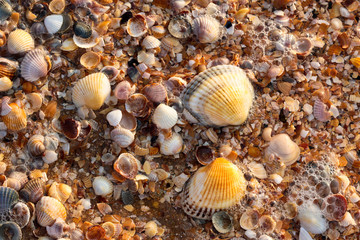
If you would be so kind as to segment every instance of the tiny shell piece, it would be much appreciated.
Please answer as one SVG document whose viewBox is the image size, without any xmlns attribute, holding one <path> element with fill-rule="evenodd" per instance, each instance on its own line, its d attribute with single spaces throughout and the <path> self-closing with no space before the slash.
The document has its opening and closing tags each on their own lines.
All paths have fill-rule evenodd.
<svg viewBox="0 0 360 240">
<path fill-rule="evenodd" d="M 9 106 L 11 110 L 8 114 L 2 117 L 2 119 L 6 126 L 9 130 L 18 131 L 23 129 L 26 128 L 27 124 L 27 117 L 24 109 L 19 107 L 16 103 L 10 103 Z"/>
<path fill-rule="evenodd" d="M 127 81 L 120 81 L 122 82 L 118 83 L 116 87 L 115 86 L 114 95 L 115 95 L 117 99 L 122 100 L 127 100 L 135 91 L 136 86 L 134 84 L 133 88 L 130 83 Z"/>
<path fill-rule="evenodd" d="M 110 180 L 103 176 L 99 176 L 95 177 L 92 184 L 95 194 L 98 195 L 105 197 L 106 196 L 112 194 L 113 190 L 113 185 Z"/>
<path fill-rule="evenodd" d="M 74 104 L 78 107 L 85 106 L 91 109 L 96 110 L 100 108 L 103 104 L 105 100 L 110 94 L 111 88 L 109 80 L 105 74 L 101 73 L 95 73 L 87 76 L 79 80 L 75 85 L 72 90 L 72 97 Z"/>
<path fill-rule="evenodd" d="M 126 153 L 122 153 L 114 163 L 114 170 L 120 174 L 122 176 L 128 179 L 134 179 L 136 176 L 138 172 L 138 167 L 137 160 L 132 154 Z"/>
<path fill-rule="evenodd" d="M 155 110 L 153 114 L 152 119 L 156 126 L 160 129 L 169 129 L 173 127 L 176 123 L 178 119 L 178 115 L 175 109 L 164 104 L 160 104 Z"/>
<path fill-rule="evenodd" d="M 151 27 L 152 32 L 155 38 L 156 37 L 158 39 L 159 39 L 165 36 L 166 32 L 166 28 L 165 30 L 164 26 L 160 25 L 156 25 L 156 26 Z"/>
<path fill-rule="evenodd" d="M 27 32 L 23 30 L 19 29 L 15 29 L 17 30 L 12 31 L 9 35 L 7 43 L 7 46 L 9 53 L 14 54 L 23 53 L 31 50 L 35 48 L 35 44 L 33 39 L 31 35 Z"/>
<path fill-rule="evenodd" d="M 122 114 L 121 110 L 117 109 L 112 111 L 107 114 L 106 118 L 110 125 L 115 127 L 115 126 L 119 125 L 122 118 Z"/>
<path fill-rule="evenodd" d="M 220 38 L 221 34 L 221 26 L 219 22 L 219 21 L 212 17 L 207 15 L 203 16 L 201 16 L 194 19 L 194 33 L 197 37 L 200 42 L 203 43 L 211 43 L 216 41 Z"/>
<path fill-rule="evenodd" d="M 52 150 L 45 150 L 45 151 L 42 158 L 45 163 L 50 164 L 54 163 L 58 158 L 58 156 L 56 152 Z"/>
<path fill-rule="evenodd" d="M 24 79 L 30 82 L 33 82 L 38 80 L 41 78 L 46 76 L 51 67 L 51 64 L 50 59 L 43 50 L 39 49 L 35 49 L 27 53 L 24 58 L 21 64 L 21 74 Z"/>
<path fill-rule="evenodd" d="M 153 237 L 157 234 L 158 230 L 157 224 L 153 221 L 150 221 L 146 223 L 144 227 L 145 231 L 145 233 L 148 237 L 152 238 Z"/>
<path fill-rule="evenodd" d="M 40 200 L 36 205 L 36 211 L 37 221 L 42 227 L 50 226 L 55 222 L 57 218 L 62 218 L 60 219 L 66 220 L 66 216 L 67 216 L 65 207 L 64 206 L 61 202 L 54 198 L 46 196 L 45 196 L 40 199 Z"/>
</svg>

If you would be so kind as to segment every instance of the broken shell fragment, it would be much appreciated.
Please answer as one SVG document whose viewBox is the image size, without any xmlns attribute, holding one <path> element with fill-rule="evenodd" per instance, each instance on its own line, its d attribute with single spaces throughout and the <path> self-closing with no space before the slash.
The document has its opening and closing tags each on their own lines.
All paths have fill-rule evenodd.
<svg viewBox="0 0 360 240">
<path fill-rule="evenodd" d="M 62 218 L 57 218 L 55 222 L 50 226 L 46 226 L 46 230 L 48 235 L 53 238 L 58 239 L 62 238 L 62 237 L 69 228 L 69 227 Z"/>
<path fill-rule="evenodd" d="M 54 198 L 46 196 L 43 196 L 40 200 L 36 205 L 36 211 L 37 221 L 42 227 L 50 226 L 55 222 L 57 218 L 62 218 L 60 219 L 66 220 L 66 216 L 67 216 L 65 207 L 64 206 L 61 202 Z"/>
<path fill-rule="evenodd" d="M 8 37 L 7 46 L 9 53 L 14 54 L 23 53 L 34 49 L 35 45 L 34 41 L 32 37 L 29 33 L 25 31 L 20 29 L 16 29 L 10 33 Z"/>
<path fill-rule="evenodd" d="M 148 49 L 152 49 L 160 47 L 161 43 L 160 40 L 159 40 L 153 36 L 148 36 L 146 37 L 145 37 L 141 44 L 144 48 Z"/>
<path fill-rule="evenodd" d="M 196 218 L 205 219 L 210 219 L 215 212 L 229 208 L 238 203 L 245 195 L 246 183 L 244 176 L 240 169 L 234 164 L 223 158 L 217 158 L 210 164 L 198 169 L 188 182 L 184 191 L 182 198 L 182 207 L 186 214 Z"/>
<path fill-rule="evenodd" d="M 111 88 L 109 80 L 105 74 L 101 73 L 93 73 L 79 80 L 75 85 L 72 90 L 72 97 L 74 104 L 78 107 L 85 106 L 91 109 L 96 110 L 100 108 L 103 104 L 105 100 L 110 94 Z"/>
<path fill-rule="evenodd" d="M 160 104 L 155 110 L 153 114 L 152 119 L 156 126 L 160 129 L 171 129 L 176 123 L 178 119 L 178 115 L 175 109 L 164 104 Z"/>
<path fill-rule="evenodd" d="M 16 61 L 14 61 L 4 58 L 1 57 L 0 60 L 0 77 L 7 77 L 12 80 L 19 66 L 18 62 Z"/>
<path fill-rule="evenodd" d="M 101 56 L 98 53 L 90 51 L 85 53 L 80 57 L 80 61 L 81 65 L 85 67 L 86 69 L 91 70 L 95 68 L 99 64 L 101 60 Z"/>
<path fill-rule="evenodd" d="M 152 238 L 153 237 L 157 234 L 158 230 L 158 229 L 157 225 L 155 221 L 150 221 L 146 223 L 144 227 L 145 231 L 145 233 L 148 237 Z"/>
<path fill-rule="evenodd" d="M 328 109 L 327 105 L 320 100 L 316 98 L 313 109 L 313 114 L 316 119 L 322 122 L 326 122 L 330 120 L 331 118 L 331 112 L 328 111 Z"/>
<path fill-rule="evenodd" d="M 240 227 L 246 230 L 252 230 L 257 228 L 258 226 L 260 216 L 259 212 L 251 208 L 249 208 L 243 213 L 240 219 Z"/>
<path fill-rule="evenodd" d="M 114 165 L 114 170 L 120 174 L 122 176 L 128 179 L 134 179 L 136 176 L 138 172 L 138 166 L 136 158 L 131 154 L 127 153 L 122 153 L 115 162 Z"/>
<path fill-rule="evenodd" d="M 252 86 L 244 71 L 237 67 L 230 65 L 219 65 L 206 70 L 195 77 L 187 86 L 181 95 L 185 108 L 202 124 L 212 126 L 217 126 L 240 125 L 246 120 L 254 98 L 254 91 Z"/>
<path fill-rule="evenodd" d="M 98 176 L 96 177 L 95 177 L 92 184 L 94 191 L 96 195 L 105 196 L 112 194 L 113 190 L 113 185 L 110 180 L 103 176 Z"/>
<path fill-rule="evenodd" d="M 264 179 L 268 176 L 266 171 L 263 165 L 259 163 L 254 162 L 250 162 L 248 165 L 248 167 L 254 176 L 260 179 Z"/>
<path fill-rule="evenodd" d="M 21 74 L 24 79 L 30 82 L 33 82 L 38 80 L 41 78 L 46 76 L 51 67 L 51 63 L 50 59 L 43 50 L 39 49 L 35 49 L 27 53 L 24 58 L 21 64 Z"/>
<path fill-rule="evenodd" d="M 117 127 L 111 131 L 110 136 L 111 134 L 111 139 L 117 143 L 120 147 L 125 148 L 129 146 L 134 140 L 135 138 L 135 134 L 129 130 L 124 128 L 120 126 Z"/>
<path fill-rule="evenodd" d="M 43 154 L 45 150 L 44 141 L 44 136 L 40 135 L 33 135 L 29 140 L 27 144 L 28 149 L 30 154 L 33 156 L 39 156 Z"/>
<path fill-rule="evenodd" d="M 203 43 L 211 43 L 217 41 L 221 36 L 221 26 L 219 22 L 219 21 L 212 17 L 207 15 L 203 16 L 201 16 L 194 19 L 194 25 L 193 30 L 194 28 L 194 33 L 197 37 L 200 42 Z"/>
<path fill-rule="evenodd" d="M 2 119 L 6 126 L 9 130 L 18 131 L 22 130 L 22 129 L 26 128 L 27 124 L 27 117 L 24 109 L 20 107 L 15 103 L 10 103 L 9 106 L 11 110 L 8 114 L 2 117 Z"/>
<path fill-rule="evenodd" d="M 227 212 L 223 211 L 219 211 L 219 212 L 214 213 L 212 217 L 212 222 L 215 229 L 220 233 L 226 233 L 230 232 L 233 228 L 232 218 Z"/>
<path fill-rule="evenodd" d="M 277 135 L 272 137 L 268 146 L 265 151 L 265 159 L 269 161 L 273 160 L 277 158 L 287 166 L 289 166 L 293 164 L 293 163 L 297 161 L 300 155 L 300 149 L 295 142 L 293 142 L 287 134 L 279 134 Z"/>
<path fill-rule="evenodd" d="M 156 25 L 156 26 L 151 27 L 152 32 L 155 38 L 156 37 L 158 39 L 159 39 L 165 36 L 166 32 L 166 28 L 165 30 L 164 26 L 160 25 Z"/>
<path fill-rule="evenodd" d="M 127 22 L 127 31 L 130 36 L 135 37 L 140 37 L 146 33 L 148 28 L 147 24 L 146 19 L 143 15 L 138 14 L 134 16 Z"/>
<path fill-rule="evenodd" d="M 294 50 L 295 48 L 295 53 L 300 56 L 307 56 L 311 53 L 313 46 L 313 45 L 310 39 L 306 38 L 299 38 L 295 43 Z"/>
<path fill-rule="evenodd" d="M 127 81 L 120 81 L 122 82 L 118 83 L 116 87 L 115 86 L 114 95 L 115 95 L 117 99 L 122 100 L 127 100 L 130 96 L 131 95 L 135 92 L 136 88 L 136 86 L 131 86 L 131 84 Z"/>
</svg>

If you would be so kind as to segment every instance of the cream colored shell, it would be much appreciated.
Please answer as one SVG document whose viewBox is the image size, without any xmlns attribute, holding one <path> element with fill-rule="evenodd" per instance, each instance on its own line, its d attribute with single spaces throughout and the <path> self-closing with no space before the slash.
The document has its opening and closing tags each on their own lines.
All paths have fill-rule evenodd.
<svg viewBox="0 0 360 240">
<path fill-rule="evenodd" d="M 279 134 L 272 137 L 268 146 L 265 151 L 265 159 L 272 161 L 275 158 L 277 158 L 287 166 L 289 166 L 295 162 L 296 162 L 300 155 L 300 149 L 295 142 L 293 142 L 287 134 Z"/>
<path fill-rule="evenodd" d="M 10 90 L 12 88 L 13 84 L 13 83 L 8 77 L 4 76 L 5 77 L 0 77 L 0 92 L 4 92 Z"/>
<path fill-rule="evenodd" d="M 169 129 L 173 127 L 177 123 L 178 117 L 176 110 L 171 107 L 164 104 L 160 104 L 154 111 L 152 118 L 153 121 L 158 128 L 163 129 Z"/>
<path fill-rule="evenodd" d="M 243 174 L 238 167 L 224 158 L 217 158 L 210 164 L 200 168 L 197 171 L 188 182 L 182 197 L 182 209 L 190 216 L 201 219 L 210 219 L 213 213 L 223 209 L 227 209 L 237 204 L 245 194 L 246 182 Z"/>
<path fill-rule="evenodd" d="M 185 107 L 201 124 L 211 126 L 217 126 L 240 125 L 248 118 L 249 111 L 252 106 L 254 95 L 254 91 L 252 86 L 244 71 L 236 66 L 228 65 L 219 65 L 203 71 L 193 79 L 182 93 L 182 99 Z"/>
<path fill-rule="evenodd" d="M 54 198 L 64 203 L 70 196 L 72 192 L 72 190 L 70 186 L 68 185 L 67 184 L 54 182 L 49 189 L 48 194 L 49 196 Z"/>
<path fill-rule="evenodd" d="M 21 74 L 24 79 L 30 82 L 38 81 L 41 77 L 45 77 L 50 69 L 51 68 L 51 64 L 50 59 L 43 50 L 39 49 L 35 49 L 26 54 L 21 64 Z"/>
<path fill-rule="evenodd" d="M 201 16 L 194 19 L 194 32 L 198 39 L 201 43 L 211 43 L 216 41 L 220 38 L 221 34 L 221 26 L 219 22 L 219 21 L 212 17 L 207 15 L 203 16 Z"/>
<path fill-rule="evenodd" d="M 18 131 L 23 129 L 26 128 L 27 124 L 27 117 L 25 112 L 23 108 L 19 107 L 16 103 L 10 103 L 9 106 L 11 109 L 10 113 L 2 117 L 2 119 L 6 126 L 9 130 Z"/>
<path fill-rule="evenodd" d="M 106 75 L 102 73 L 93 73 L 79 80 L 75 85 L 72 90 L 72 97 L 74 104 L 78 107 L 85 106 L 91 109 L 96 110 L 100 108 L 103 104 L 106 98 L 110 95 L 111 89 L 110 83 Z"/>
<path fill-rule="evenodd" d="M 33 39 L 31 35 L 27 32 L 18 28 L 10 33 L 8 39 L 7 46 L 9 53 L 14 54 L 23 53 L 31 50 L 35 48 L 35 44 Z"/>
<path fill-rule="evenodd" d="M 36 211 L 37 221 L 40 225 L 44 227 L 49 226 L 53 224 L 57 218 L 62 218 L 60 219 L 66 220 L 66 216 L 67 216 L 65 207 L 64 206 L 61 202 L 54 198 L 46 196 L 45 196 L 40 199 L 40 200 L 36 205 Z"/>
</svg>

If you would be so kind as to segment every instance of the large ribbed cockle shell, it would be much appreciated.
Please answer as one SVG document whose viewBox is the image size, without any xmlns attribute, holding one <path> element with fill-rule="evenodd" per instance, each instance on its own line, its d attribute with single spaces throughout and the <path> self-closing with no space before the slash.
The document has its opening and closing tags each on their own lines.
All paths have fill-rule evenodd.
<svg viewBox="0 0 360 240">
<path fill-rule="evenodd" d="M 26 54 L 21 64 L 21 74 L 24 79 L 30 82 L 33 82 L 38 80 L 41 78 L 46 76 L 51 67 L 51 63 L 50 59 L 45 52 L 41 49 L 34 49 Z"/>
<path fill-rule="evenodd" d="M 0 186 L 0 214 L 5 212 L 9 211 L 12 206 L 19 200 L 19 196 L 16 190 L 12 189 L 12 188 Z"/>
<path fill-rule="evenodd" d="M 85 106 L 91 109 L 96 110 L 100 108 L 103 104 L 106 98 L 110 95 L 111 89 L 110 83 L 108 77 L 103 73 L 93 73 L 79 80 L 75 85 L 72 90 L 72 99 L 75 105 L 79 107 Z"/>
<path fill-rule="evenodd" d="M 201 124 L 211 126 L 217 126 L 240 125 L 248 118 L 249 111 L 252 106 L 254 95 L 253 87 L 243 70 L 235 66 L 229 65 L 218 65 L 202 72 L 195 77 L 187 86 L 181 96 L 185 107 Z"/>
<path fill-rule="evenodd" d="M 215 212 L 229 208 L 237 204 L 245 195 L 246 183 L 242 171 L 235 165 L 224 158 L 217 158 L 210 164 L 200 168 L 197 171 L 191 178 L 187 184 L 182 197 L 182 209 L 190 216 L 201 219 L 211 219 L 211 217 Z"/>
<path fill-rule="evenodd" d="M 36 213 L 37 221 L 40 225 L 44 227 L 49 226 L 53 224 L 57 218 L 62 218 L 65 222 L 67 216 L 65 207 L 64 206 L 61 202 L 54 198 L 46 196 L 45 196 L 40 199 L 40 200 L 36 205 Z"/>
<path fill-rule="evenodd" d="M 15 103 L 10 103 L 9 106 L 11 109 L 11 111 L 6 115 L 2 117 L 2 119 L 6 126 L 9 130 L 18 131 L 23 129 L 26 128 L 27 124 L 27 117 L 24 109 L 20 107 Z"/>
<path fill-rule="evenodd" d="M 14 54 L 23 53 L 31 50 L 35 48 L 35 45 L 34 40 L 31 35 L 27 32 L 23 30 L 19 29 L 15 29 L 17 30 L 12 31 L 9 35 L 7 43 L 7 46 L 9 53 Z"/>
</svg>

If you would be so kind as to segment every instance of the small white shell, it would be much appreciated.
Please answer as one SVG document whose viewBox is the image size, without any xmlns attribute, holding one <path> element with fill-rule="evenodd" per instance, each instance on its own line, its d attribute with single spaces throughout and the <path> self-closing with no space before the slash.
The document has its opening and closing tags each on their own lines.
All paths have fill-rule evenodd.
<svg viewBox="0 0 360 240">
<path fill-rule="evenodd" d="M 14 54 L 23 53 L 31 50 L 35 48 L 35 44 L 33 39 L 31 35 L 27 32 L 23 30 L 19 29 L 16 29 L 9 34 L 7 44 L 8 49 L 9 53 Z"/>
<path fill-rule="evenodd" d="M 142 42 L 142 46 L 147 49 L 153 49 L 159 47 L 160 47 L 161 43 L 162 42 L 153 36 L 147 36 L 147 38 L 146 36 Z"/>
<path fill-rule="evenodd" d="M 129 130 L 118 126 L 118 127 L 112 130 L 110 134 L 111 135 L 111 139 L 117 143 L 120 147 L 125 148 L 129 146 L 134 140 L 134 133 L 133 133 Z"/>
<path fill-rule="evenodd" d="M 171 136 L 171 137 L 161 140 L 160 141 L 161 146 L 160 148 L 160 152 L 165 155 L 174 155 L 181 152 L 183 147 L 183 140 L 181 136 L 177 133 L 173 132 Z"/>
<path fill-rule="evenodd" d="M 346 212 L 343 218 L 340 223 L 341 226 L 346 227 L 350 225 L 356 226 L 357 225 L 354 219 L 350 213 L 351 212 Z"/>
<path fill-rule="evenodd" d="M 267 178 L 267 173 L 263 165 L 259 163 L 254 162 L 250 162 L 248 165 L 248 167 L 254 176 L 260 179 L 264 179 Z"/>
<path fill-rule="evenodd" d="M 176 111 L 176 110 L 171 107 L 164 104 L 160 104 L 155 110 L 153 114 L 152 119 L 156 126 L 161 129 L 169 129 L 173 127 L 176 123 L 178 119 L 178 115 Z"/>
<path fill-rule="evenodd" d="M 138 54 L 137 59 L 139 63 L 143 63 L 149 66 L 151 66 L 155 64 L 155 57 L 154 53 L 142 51 L 141 50 Z"/>
<path fill-rule="evenodd" d="M 299 240 L 313 240 L 313 239 L 307 231 L 302 227 L 300 229 Z"/>
<path fill-rule="evenodd" d="M 43 157 L 42 158 L 45 163 L 50 164 L 55 162 L 58 158 L 58 156 L 56 152 L 51 150 L 46 150 L 44 153 Z"/>
<path fill-rule="evenodd" d="M 216 41 L 220 38 L 221 34 L 221 26 L 219 22 L 219 21 L 212 17 L 207 15 L 203 16 L 201 16 L 194 19 L 194 32 L 198 39 L 201 43 L 211 43 Z"/>
<path fill-rule="evenodd" d="M 326 219 L 324 218 L 322 213 L 320 209 L 317 205 L 311 204 L 304 204 L 299 207 L 298 218 L 300 220 L 301 226 L 302 227 L 309 232 L 313 233 L 314 234 L 320 234 L 326 231 L 328 227 L 328 225 Z"/>
<path fill-rule="evenodd" d="M 51 63 L 49 58 L 43 50 L 39 49 L 35 49 L 26 54 L 21 64 L 21 74 L 24 79 L 30 82 L 32 82 L 36 81 L 41 78 L 46 76 L 51 67 Z"/>
<path fill-rule="evenodd" d="M 134 16 L 127 22 L 127 31 L 130 36 L 135 37 L 139 37 L 145 34 L 146 33 L 148 28 L 146 20 L 144 16 L 139 14 L 138 14 Z"/>
<path fill-rule="evenodd" d="M 116 126 L 119 124 L 122 118 L 122 114 L 121 110 L 120 110 L 117 109 L 112 111 L 107 114 L 106 118 L 110 125 L 115 127 Z"/>
<path fill-rule="evenodd" d="M 61 28 L 63 24 L 63 20 L 64 20 L 62 15 L 54 14 L 52 15 L 48 15 L 44 20 L 44 24 L 47 30 L 50 34 L 54 34 L 58 32 Z"/>
<path fill-rule="evenodd" d="M 81 48 L 91 48 L 95 46 L 99 43 L 100 39 L 99 38 L 99 34 L 95 31 L 93 29 L 92 34 L 89 38 L 86 38 L 86 39 L 75 35 L 74 33 L 73 37 L 73 41 L 76 45 L 77 46 Z"/>
<path fill-rule="evenodd" d="M 8 77 L 4 76 L 5 77 L 1 77 L 0 80 L 0 92 L 4 92 L 10 90 L 12 88 L 13 84 L 13 83 Z"/>
<path fill-rule="evenodd" d="M 270 160 L 274 158 L 277 158 L 287 166 L 289 166 L 293 164 L 293 163 L 297 161 L 300 155 L 300 149 L 296 143 L 292 141 L 288 135 L 286 134 L 279 134 L 272 137 L 268 146 L 265 151 L 265 159 Z"/>
<path fill-rule="evenodd" d="M 95 177 L 92 184 L 94 191 L 96 195 L 105 196 L 106 196 L 112 193 L 113 191 L 113 185 L 110 180 L 103 176 L 99 176 Z"/>
</svg>

